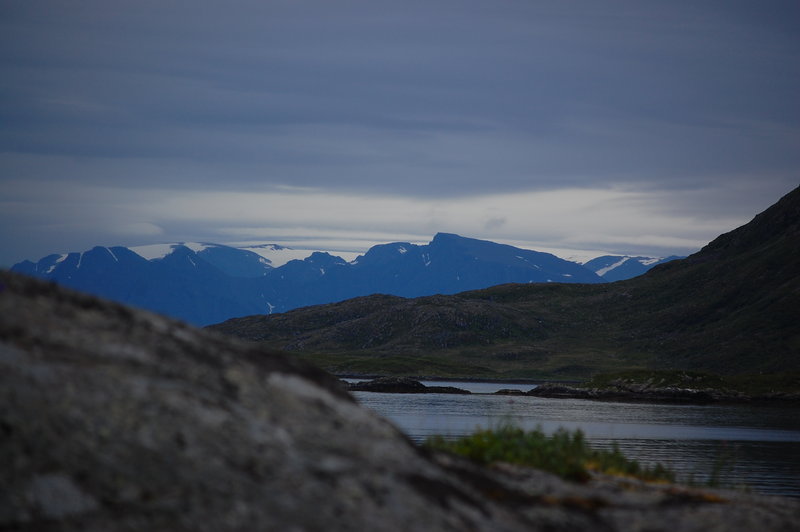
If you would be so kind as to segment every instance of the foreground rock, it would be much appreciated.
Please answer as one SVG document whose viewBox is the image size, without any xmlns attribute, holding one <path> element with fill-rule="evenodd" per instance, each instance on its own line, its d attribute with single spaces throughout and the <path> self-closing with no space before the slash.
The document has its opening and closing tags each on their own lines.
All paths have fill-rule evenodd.
<svg viewBox="0 0 800 532">
<path fill-rule="evenodd" d="M 580 486 L 531 469 L 504 467 L 485 469 L 447 455 L 429 455 L 419 450 L 386 421 L 358 406 L 333 377 L 252 345 L 239 343 L 156 316 L 67 291 L 0 271 L 0 525 L 0 529 L 100 531 L 133 530 L 508 530 L 793 530 L 800 522 L 800 504 L 794 500 L 651 486 L 604 477 Z"/>
<path fill-rule="evenodd" d="M 405 377 L 382 377 L 367 381 L 349 383 L 347 387 L 350 391 L 362 391 L 392 393 L 433 393 L 456 394 L 470 394 L 470 392 L 456 387 L 448 386 L 427 386 L 416 380 Z"/>
</svg>

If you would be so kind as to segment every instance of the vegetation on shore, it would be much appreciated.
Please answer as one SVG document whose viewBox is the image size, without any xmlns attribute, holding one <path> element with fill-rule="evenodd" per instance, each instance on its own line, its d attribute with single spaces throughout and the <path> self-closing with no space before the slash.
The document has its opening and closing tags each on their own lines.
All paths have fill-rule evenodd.
<svg viewBox="0 0 800 532">
<path fill-rule="evenodd" d="M 609 450 L 596 450 L 589 446 L 580 430 L 572 432 L 561 428 L 549 437 L 540 428 L 529 432 L 509 424 L 495 429 L 479 430 L 472 434 L 455 440 L 447 440 L 438 435 L 427 439 L 424 446 L 430 449 L 448 452 L 466 457 L 481 464 L 504 462 L 532 467 L 553 473 L 569 480 L 588 481 L 592 471 L 620 476 L 628 476 L 649 481 L 674 482 L 675 474 L 660 464 L 650 467 L 641 466 L 637 461 L 626 458 L 616 447 Z"/>
<path fill-rule="evenodd" d="M 462 456 L 483 465 L 489 465 L 501 462 L 531 467 L 552 473 L 568 480 L 586 483 L 591 477 L 593 472 L 622 477 L 628 477 L 650 482 L 678 483 L 696 487 L 739 489 L 747 489 L 746 486 L 725 484 L 723 476 L 733 468 L 736 458 L 730 449 L 720 452 L 707 475 L 699 475 L 706 480 L 698 482 L 694 473 L 684 478 L 678 478 L 675 472 L 660 463 L 650 466 L 643 466 L 638 461 L 627 458 L 615 444 L 609 451 L 590 448 L 581 430 L 570 431 L 561 428 L 549 437 L 539 428 L 532 431 L 526 431 L 511 424 L 507 424 L 495 429 L 481 429 L 472 434 L 453 440 L 448 440 L 439 435 L 430 437 L 422 444 L 425 448 Z"/>
<path fill-rule="evenodd" d="M 767 374 L 721 375 L 694 371 L 674 370 L 631 370 L 627 371 L 599 374 L 575 387 L 602 390 L 620 387 L 679 388 L 744 394 L 753 397 L 775 394 L 800 394 L 800 372 L 787 372 Z"/>
</svg>

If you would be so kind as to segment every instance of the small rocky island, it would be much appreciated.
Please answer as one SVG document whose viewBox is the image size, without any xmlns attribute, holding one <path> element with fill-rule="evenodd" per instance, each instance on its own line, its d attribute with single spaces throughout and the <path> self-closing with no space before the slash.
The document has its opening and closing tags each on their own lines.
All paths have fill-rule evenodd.
<svg viewBox="0 0 800 532">
<path fill-rule="evenodd" d="M 54 530 L 75 531 L 169 530 L 225 532 L 246 530 L 351 531 L 558 531 L 797 530 L 800 525 L 800 500 L 646 482 L 598 474 L 583 482 L 572 482 L 532 468 L 502 464 L 485 467 L 456 456 L 417 447 L 385 419 L 358 405 L 336 378 L 279 353 L 185 325 L 180 322 L 71 291 L 0 270 L 0 529 L 24 531 Z"/>
<path fill-rule="evenodd" d="M 429 393 L 452 394 L 470 394 L 471 392 L 460 388 L 449 386 L 427 386 L 417 380 L 406 377 L 381 377 L 372 380 L 349 383 L 345 383 L 349 391 L 361 391 L 391 393 Z"/>
<path fill-rule="evenodd" d="M 721 376 L 689 371 L 660 371 L 639 370 L 612 374 L 598 375 L 588 382 L 575 386 L 553 383 L 542 384 L 526 393 L 532 396 L 554 398 L 578 398 L 611 401 L 682 403 L 698 404 L 715 403 L 739 403 L 789 401 L 794 402 L 800 401 L 800 394 L 792 391 L 745 389 L 736 388 L 736 383 L 728 382 Z"/>
</svg>

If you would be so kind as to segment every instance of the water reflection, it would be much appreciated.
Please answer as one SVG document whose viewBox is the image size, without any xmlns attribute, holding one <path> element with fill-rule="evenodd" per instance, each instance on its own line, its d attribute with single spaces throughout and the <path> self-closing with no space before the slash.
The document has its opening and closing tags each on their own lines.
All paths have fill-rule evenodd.
<svg viewBox="0 0 800 532">
<path fill-rule="evenodd" d="M 746 485 L 754 491 L 800 496 L 800 408 L 792 406 L 708 405 L 677 405 L 599 402 L 576 399 L 551 399 L 522 396 L 417 394 L 391 394 L 356 392 L 356 397 L 361 403 L 393 421 L 414 440 L 421 441 L 433 434 L 455 437 L 471 433 L 478 427 L 487 428 L 510 422 L 527 429 L 539 427 L 550 433 L 561 427 L 583 430 L 592 446 L 609 447 L 615 443 L 630 457 L 646 463 L 660 462 L 671 467 L 683 478 L 703 482 L 717 466 L 722 481 L 728 485 Z M 531 388 L 518 385 L 499 385 L 499 388 Z M 462 382 L 435 384 L 465 387 Z"/>
</svg>

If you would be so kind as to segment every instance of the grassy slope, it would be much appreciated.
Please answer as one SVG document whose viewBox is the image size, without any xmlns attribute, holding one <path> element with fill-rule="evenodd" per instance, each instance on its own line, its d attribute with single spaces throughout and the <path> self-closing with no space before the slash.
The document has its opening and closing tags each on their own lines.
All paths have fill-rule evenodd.
<svg viewBox="0 0 800 532">
<path fill-rule="evenodd" d="M 721 236 L 692 257 L 659 266 L 639 278 L 602 285 L 551 284 L 507 285 L 450 296 L 435 296 L 411 299 L 377 295 L 292 311 L 280 315 L 239 318 L 214 326 L 217 330 L 291 351 L 337 373 L 391 374 L 499 378 L 584 378 L 596 373 L 636 368 L 684 368 L 731 374 L 800 370 L 800 198 L 800 189 L 796 189 L 747 225 Z"/>
</svg>

